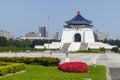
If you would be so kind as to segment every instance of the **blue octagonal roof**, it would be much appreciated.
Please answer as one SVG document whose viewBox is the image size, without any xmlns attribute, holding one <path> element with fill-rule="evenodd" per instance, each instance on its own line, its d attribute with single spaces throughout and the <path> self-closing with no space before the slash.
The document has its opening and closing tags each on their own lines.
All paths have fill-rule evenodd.
<svg viewBox="0 0 120 80">
<path fill-rule="evenodd" d="M 76 16 L 70 20 L 65 22 L 70 25 L 85 25 L 88 24 L 86 25 L 93 23 L 89 20 L 86 20 L 85 18 L 81 16 L 80 11 L 78 11 Z"/>
</svg>

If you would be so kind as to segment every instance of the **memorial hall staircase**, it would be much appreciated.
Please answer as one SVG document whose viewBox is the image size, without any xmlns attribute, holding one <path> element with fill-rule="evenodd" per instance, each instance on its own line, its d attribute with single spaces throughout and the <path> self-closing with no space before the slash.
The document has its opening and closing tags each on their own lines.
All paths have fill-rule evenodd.
<svg viewBox="0 0 120 80">
<path fill-rule="evenodd" d="M 64 43 L 61 49 L 61 51 L 65 51 L 68 50 L 69 47 L 71 43 Z"/>
<path fill-rule="evenodd" d="M 88 43 L 81 43 L 80 50 L 87 50 L 88 48 Z"/>
</svg>

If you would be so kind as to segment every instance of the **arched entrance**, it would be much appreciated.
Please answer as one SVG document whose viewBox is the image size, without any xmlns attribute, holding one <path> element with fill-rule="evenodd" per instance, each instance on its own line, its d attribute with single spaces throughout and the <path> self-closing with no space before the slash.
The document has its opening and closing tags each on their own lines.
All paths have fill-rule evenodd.
<svg viewBox="0 0 120 80">
<path fill-rule="evenodd" d="M 77 32 L 74 36 L 74 42 L 81 42 L 81 35 L 78 33 Z"/>
</svg>

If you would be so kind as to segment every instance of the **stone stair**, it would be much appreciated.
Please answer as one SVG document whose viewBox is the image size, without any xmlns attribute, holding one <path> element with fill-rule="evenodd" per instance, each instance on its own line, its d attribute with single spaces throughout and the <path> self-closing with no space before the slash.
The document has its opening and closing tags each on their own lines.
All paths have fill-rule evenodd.
<svg viewBox="0 0 120 80">
<path fill-rule="evenodd" d="M 88 43 L 81 43 L 80 50 L 87 50 L 88 48 Z"/>
<path fill-rule="evenodd" d="M 61 51 L 65 51 L 68 50 L 69 47 L 71 43 L 64 43 L 61 49 Z"/>
</svg>

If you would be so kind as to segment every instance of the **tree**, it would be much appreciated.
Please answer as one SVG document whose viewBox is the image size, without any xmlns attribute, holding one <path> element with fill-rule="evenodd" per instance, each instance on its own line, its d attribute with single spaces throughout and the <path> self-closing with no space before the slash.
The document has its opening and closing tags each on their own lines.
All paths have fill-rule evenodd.
<svg viewBox="0 0 120 80">
<path fill-rule="evenodd" d="M 104 43 L 108 43 L 108 40 L 105 38 L 103 42 Z"/>
<path fill-rule="evenodd" d="M 3 47 L 7 46 L 7 38 L 2 36 L 0 36 L 0 46 L 4 46 Z"/>
<path fill-rule="evenodd" d="M 110 50 L 113 52 L 117 52 L 115 53 L 119 52 L 119 47 L 114 47 Z"/>
</svg>

